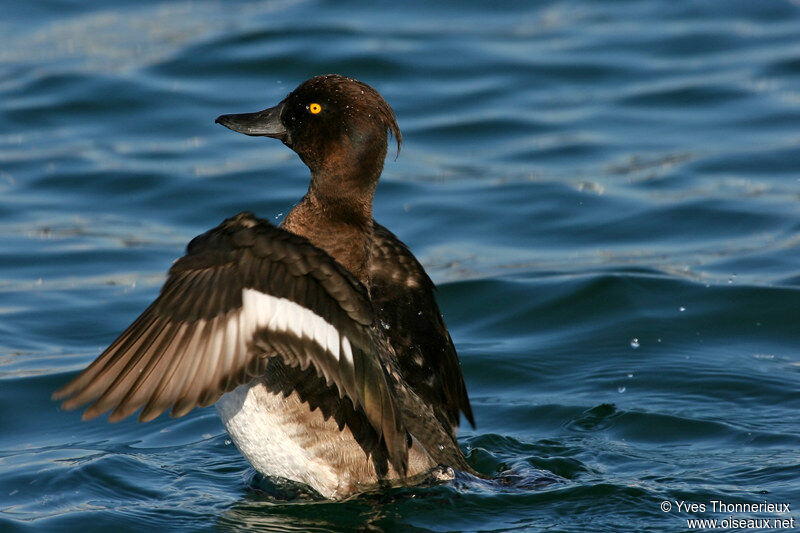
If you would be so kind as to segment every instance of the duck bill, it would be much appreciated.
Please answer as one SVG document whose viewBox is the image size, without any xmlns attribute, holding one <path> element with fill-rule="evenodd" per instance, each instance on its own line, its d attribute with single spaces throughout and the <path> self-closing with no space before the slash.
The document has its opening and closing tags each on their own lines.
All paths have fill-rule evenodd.
<svg viewBox="0 0 800 533">
<path fill-rule="evenodd" d="M 265 136 L 285 140 L 287 137 L 287 131 L 280 118 L 283 107 L 282 103 L 277 106 L 253 113 L 233 114 L 221 115 L 214 121 L 234 131 L 252 136 Z"/>
</svg>

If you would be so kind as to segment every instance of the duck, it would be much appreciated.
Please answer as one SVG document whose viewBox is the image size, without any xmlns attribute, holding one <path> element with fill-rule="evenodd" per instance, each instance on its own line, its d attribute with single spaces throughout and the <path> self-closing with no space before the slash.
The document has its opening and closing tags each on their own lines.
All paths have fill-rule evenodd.
<svg viewBox="0 0 800 533">
<path fill-rule="evenodd" d="M 169 409 L 171 417 L 181 417 L 198 407 L 215 406 L 229 437 L 253 468 L 266 477 L 304 484 L 323 498 L 336 500 L 381 487 L 416 483 L 438 468 L 474 473 L 455 438 L 461 417 L 476 426 L 460 362 L 435 297 L 435 286 L 419 261 L 398 237 L 373 219 L 373 201 L 392 135 L 400 152 L 402 137 L 393 109 L 374 88 L 353 78 L 331 74 L 314 77 L 300 84 L 277 105 L 257 112 L 221 115 L 214 122 L 244 135 L 275 138 L 294 151 L 310 171 L 310 184 L 304 196 L 278 226 L 249 212 L 241 212 L 188 242 L 185 255 L 174 261 L 157 298 L 96 360 L 52 395 L 67 411 L 92 403 L 82 414 L 85 421 L 110 411 L 109 422 L 119 421 L 139 411 L 138 421 L 149 422 Z"/>
</svg>

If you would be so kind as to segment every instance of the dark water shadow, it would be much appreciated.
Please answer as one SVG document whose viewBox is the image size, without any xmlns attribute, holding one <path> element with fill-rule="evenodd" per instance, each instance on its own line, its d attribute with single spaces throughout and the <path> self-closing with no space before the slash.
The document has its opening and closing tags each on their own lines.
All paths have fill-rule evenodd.
<svg viewBox="0 0 800 533">
<path fill-rule="evenodd" d="M 429 531 L 425 528 L 405 522 L 409 507 L 422 508 L 449 506 L 472 495 L 482 496 L 515 493 L 519 494 L 545 490 L 555 484 L 570 483 L 566 478 L 522 464 L 487 478 L 483 478 L 441 466 L 426 474 L 413 485 L 379 489 L 359 494 L 342 501 L 327 500 L 305 485 L 280 478 L 267 478 L 255 473 L 247 485 L 245 495 L 217 518 L 213 529 L 224 531 L 260 531 L 281 532 L 304 531 L 318 532 L 329 531 L 390 531 L 400 527 L 405 531 Z"/>
</svg>

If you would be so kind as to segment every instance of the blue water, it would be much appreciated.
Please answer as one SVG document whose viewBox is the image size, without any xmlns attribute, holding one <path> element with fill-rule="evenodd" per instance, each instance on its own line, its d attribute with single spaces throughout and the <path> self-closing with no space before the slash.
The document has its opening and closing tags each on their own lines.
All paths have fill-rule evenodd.
<svg viewBox="0 0 800 533">
<path fill-rule="evenodd" d="M 0 334 L 0 531 L 270 530 L 556 531 L 687 530 L 693 518 L 800 518 L 800 3 L 793 1 L 642 1 L 445 2 L 175 1 L 0 1 Z M 212 123 L 218 114 L 258 110 L 276 103 L 300 81 L 328 71 L 351 75 L 374 85 L 394 107 L 406 142 L 398 158 L 389 157 L 375 203 L 376 218 L 410 245 L 439 286 L 439 301 L 460 355 L 478 426 L 462 428 L 459 440 L 472 465 L 486 474 L 504 474 L 507 481 L 483 483 L 464 477 L 442 486 L 395 490 L 335 504 L 282 498 L 262 482 L 230 443 L 213 409 L 200 409 L 177 421 L 163 417 L 149 424 L 81 422 L 79 412 L 61 412 L 48 396 L 96 356 L 156 296 L 169 266 L 191 237 L 246 209 L 278 221 L 306 191 L 307 171 L 294 154 L 275 140 L 246 138 Z M 789 503 L 792 512 L 718 513 L 711 503 Z M 706 512 L 678 510 L 679 501 L 707 505 Z"/>
</svg>

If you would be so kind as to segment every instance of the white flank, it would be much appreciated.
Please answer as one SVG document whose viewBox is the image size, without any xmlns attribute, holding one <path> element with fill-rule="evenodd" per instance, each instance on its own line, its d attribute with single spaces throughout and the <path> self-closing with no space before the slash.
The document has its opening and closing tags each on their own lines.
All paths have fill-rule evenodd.
<svg viewBox="0 0 800 533">
<path fill-rule="evenodd" d="M 319 450 L 306 447 L 308 428 L 294 419 L 292 409 L 287 410 L 287 399 L 281 394 L 271 394 L 255 379 L 251 384 L 242 385 L 221 397 L 216 406 L 219 415 L 233 441 L 242 454 L 256 470 L 267 476 L 275 476 L 305 483 L 327 498 L 335 498 L 340 484 L 347 484 L 349 476 L 345 473 L 335 473 L 324 456 L 319 456 Z M 353 441 L 353 447 L 358 448 Z"/>
</svg>

